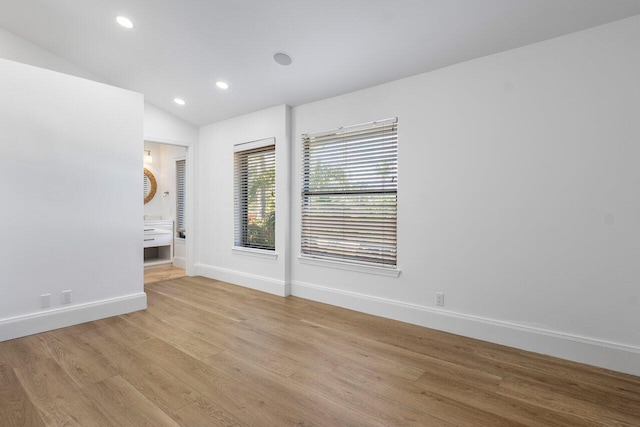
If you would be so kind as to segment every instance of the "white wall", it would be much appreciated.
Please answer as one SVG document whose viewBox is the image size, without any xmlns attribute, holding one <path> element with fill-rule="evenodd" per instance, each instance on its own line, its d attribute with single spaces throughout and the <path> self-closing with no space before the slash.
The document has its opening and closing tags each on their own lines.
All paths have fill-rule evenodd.
<svg viewBox="0 0 640 427">
<path fill-rule="evenodd" d="M 0 247 L 0 284 L 0 341 L 11 338 L 144 308 L 146 304 L 142 276 L 142 231 L 140 226 L 142 215 L 140 166 L 142 158 L 143 118 L 143 97 L 139 94 L 67 75 L 6 60 L 0 58 L 0 190 L 6 202 L 0 212 L 0 223 L 4 224 L 3 243 Z M 51 293 L 51 308 L 43 309 L 40 305 L 40 294 Z M 62 306 L 60 293 L 71 289 L 73 298 L 71 304 Z"/>
<path fill-rule="evenodd" d="M 108 84 L 109 82 L 55 55 L 0 27 L 0 58 L 3 58 L 83 78 Z M 145 101 L 144 124 L 145 139 L 154 141 L 186 145 L 196 144 L 198 136 L 198 128 L 150 104 Z"/>
<path fill-rule="evenodd" d="M 187 151 L 186 147 L 161 144 L 145 141 L 144 146 L 144 150 L 150 150 L 152 155 L 153 163 L 144 163 L 144 167 L 151 171 L 156 179 L 157 183 L 157 192 L 153 199 L 144 205 L 144 214 L 146 219 L 158 219 L 175 220 L 176 210 L 176 168 L 175 163 L 176 159 L 185 157 Z M 163 194 L 168 191 L 167 195 Z"/>
<path fill-rule="evenodd" d="M 106 83 L 105 81 L 83 69 L 74 65 L 59 57 L 43 49 L 0 27 L 0 57 L 14 61 L 39 67 L 87 79 Z"/>
<path fill-rule="evenodd" d="M 201 128 L 198 147 L 197 170 L 197 225 L 196 272 L 205 276 L 240 284 L 280 295 L 287 294 L 287 272 L 289 213 L 288 197 L 289 193 L 289 169 L 288 106 L 281 105 L 214 124 Z M 234 241 L 233 155 L 235 144 L 263 139 L 273 137 L 276 141 L 276 245 L 277 259 L 267 259 L 232 252 Z"/>
<path fill-rule="evenodd" d="M 190 124 L 146 102 L 144 102 L 144 137 L 146 141 L 161 142 L 189 147 L 187 158 L 187 177 L 186 181 L 187 193 L 186 220 L 188 232 L 194 237 L 194 214 L 195 200 L 193 194 L 197 185 L 194 180 L 196 148 L 198 136 L 198 129 Z M 67 61 L 19 37 L 12 33 L 0 28 L 0 58 L 3 58 L 104 83 L 108 82 Z M 188 274 L 193 274 L 194 269 L 193 262 L 194 238 L 187 240 L 186 248 L 180 247 L 180 251 L 189 262 L 180 264 L 186 267 Z"/>
<path fill-rule="evenodd" d="M 198 140 L 198 128 L 146 102 L 145 105 L 144 119 L 145 133 L 145 140 L 187 146 L 196 144 Z"/>
<path fill-rule="evenodd" d="M 640 375 L 640 266 L 640 16 L 331 99 L 296 107 L 292 109 L 293 149 L 291 288 L 293 294 L 501 343 L 620 370 Z M 402 272 L 399 279 L 302 264 L 297 260 L 300 244 L 300 173 L 300 134 L 397 116 L 399 133 L 398 264 Z M 434 308 L 434 293 L 444 291 L 446 306 L 441 310 Z"/>
</svg>

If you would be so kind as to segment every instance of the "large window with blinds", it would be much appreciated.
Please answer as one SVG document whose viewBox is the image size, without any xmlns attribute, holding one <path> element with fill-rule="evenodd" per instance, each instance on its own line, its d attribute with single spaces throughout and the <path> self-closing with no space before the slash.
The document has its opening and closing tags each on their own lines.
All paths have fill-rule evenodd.
<svg viewBox="0 0 640 427">
<path fill-rule="evenodd" d="M 236 145 L 234 156 L 235 214 L 235 246 L 239 247 L 275 251 L 275 203 L 276 199 L 275 188 L 275 139 L 270 138 L 265 140 L 255 141 L 249 143 Z"/>
<path fill-rule="evenodd" d="M 302 219 L 301 253 L 303 257 L 324 259 L 393 268 L 397 263 L 397 118 L 342 128 L 326 132 L 302 135 L 303 151 Z"/>
<path fill-rule="evenodd" d="M 185 208 L 186 204 L 186 159 L 179 159 L 175 161 L 176 167 L 176 221 L 175 225 L 176 229 L 176 237 L 181 238 L 186 238 Z"/>
</svg>

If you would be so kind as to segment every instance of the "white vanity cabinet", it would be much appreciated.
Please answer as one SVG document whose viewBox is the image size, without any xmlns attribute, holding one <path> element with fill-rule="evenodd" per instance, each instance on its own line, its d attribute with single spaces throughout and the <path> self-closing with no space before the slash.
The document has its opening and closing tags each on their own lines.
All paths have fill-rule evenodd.
<svg viewBox="0 0 640 427">
<path fill-rule="evenodd" d="M 173 221 L 169 220 L 155 220 L 153 221 L 144 221 L 144 265 L 147 267 L 165 264 L 171 264 L 173 261 Z"/>
</svg>

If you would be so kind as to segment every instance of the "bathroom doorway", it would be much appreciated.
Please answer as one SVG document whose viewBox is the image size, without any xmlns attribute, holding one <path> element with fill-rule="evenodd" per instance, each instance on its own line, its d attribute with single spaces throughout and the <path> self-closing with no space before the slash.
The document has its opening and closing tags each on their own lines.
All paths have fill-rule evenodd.
<svg viewBox="0 0 640 427">
<path fill-rule="evenodd" d="M 189 213 L 187 196 L 189 189 L 187 176 L 188 166 L 188 147 L 152 141 L 144 141 L 143 171 L 144 189 L 144 269 L 145 284 L 187 275 L 189 252 L 188 248 L 189 230 L 187 225 Z"/>
</svg>

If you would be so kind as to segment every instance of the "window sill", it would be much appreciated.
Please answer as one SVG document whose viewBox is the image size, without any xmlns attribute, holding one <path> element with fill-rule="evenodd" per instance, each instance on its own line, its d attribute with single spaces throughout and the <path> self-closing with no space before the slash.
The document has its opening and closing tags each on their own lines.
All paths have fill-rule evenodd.
<svg viewBox="0 0 640 427">
<path fill-rule="evenodd" d="M 315 258 L 313 258 L 302 256 L 297 257 L 301 263 L 305 264 L 321 266 L 329 268 L 335 268 L 377 275 L 392 277 L 399 277 L 401 270 L 394 268 L 389 268 L 366 265 Z"/>
<path fill-rule="evenodd" d="M 231 248 L 233 253 L 239 255 L 255 257 L 259 258 L 277 260 L 278 254 L 274 251 L 270 251 L 258 249 L 248 248 L 235 246 Z"/>
</svg>

